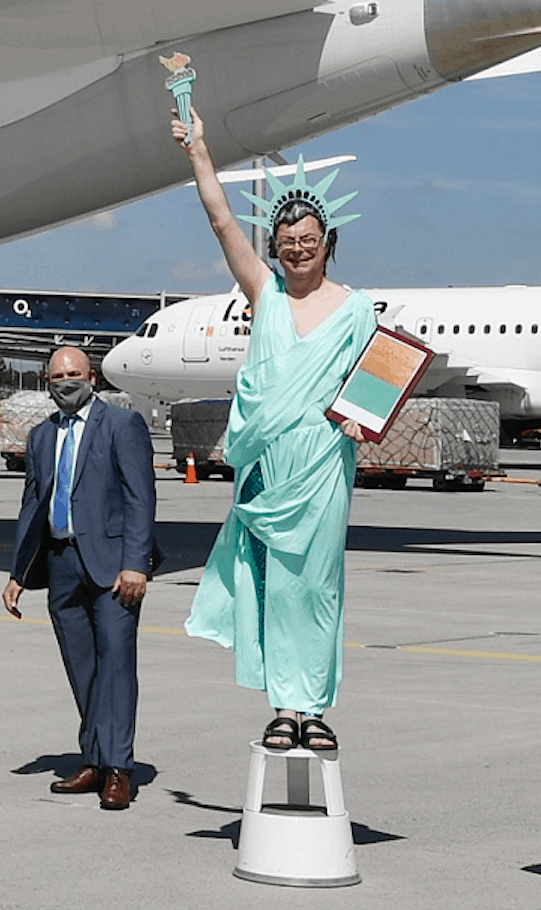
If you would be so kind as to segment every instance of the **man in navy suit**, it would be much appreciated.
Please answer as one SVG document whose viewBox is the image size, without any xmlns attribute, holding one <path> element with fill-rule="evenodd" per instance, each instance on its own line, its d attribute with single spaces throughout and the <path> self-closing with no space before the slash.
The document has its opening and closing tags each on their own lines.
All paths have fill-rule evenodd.
<svg viewBox="0 0 541 910">
<path fill-rule="evenodd" d="M 152 448 L 146 424 L 138 413 L 104 404 L 94 394 L 96 377 L 85 354 L 77 348 L 63 347 L 54 354 L 49 365 L 49 389 L 60 410 L 32 431 L 27 444 L 25 489 L 17 527 L 10 580 L 3 594 L 5 606 L 13 616 L 22 617 L 17 605 L 23 588 L 48 588 L 48 607 L 63 660 L 81 718 L 79 737 L 83 766 L 72 775 L 51 785 L 53 793 L 100 792 L 102 808 L 121 809 L 129 807 L 137 695 L 136 640 L 140 609 L 151 570 L 155 500 Z"/>
</svg>

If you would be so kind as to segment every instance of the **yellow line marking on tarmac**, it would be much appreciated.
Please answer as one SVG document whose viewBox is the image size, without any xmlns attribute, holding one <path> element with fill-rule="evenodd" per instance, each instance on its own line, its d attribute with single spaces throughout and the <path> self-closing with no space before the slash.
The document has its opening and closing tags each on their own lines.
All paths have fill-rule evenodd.
<svg viewBox="0 0 541 910">
<path fill-rule="evenodd" d="M 404 651 L 412 653 L 421 653 L 461 657 L 499 659 L 532 662 L 541 662 L 541 655 L 533 655 L 502 652 L 460 650 L 422 646 L 404 646 L 398 645 L 378 648 L 377 645 L 373 650 L 382 650 L 387 651 L 391 650 Z M 345 642 L 345 648 L 365 648 L 366 646 L 361 643 L 351 642 Z"/>
<path fill-rule="evenodd" d="M 20 620 L 13 616 L 0 616 L 0 620 L 10 622 L 18 622 L 30 624 L 50 624 L 50 620 L 43 618 L 32 618 L 22 617 Z"/>
<path fill-rule="evenodd" d="M 139 631 L 153 634 L 176 635 L 185 635 L 186 633 L 184 629 L 176 628 L 159 627 L 145 626 L 141 626 Z"/>
<path fill-rule="evenodd" d="M 185 635 L 186 633 L 184 629 L 178 628 L 156 627 L 150 626 L 141 626 L 140 631 L 145 633 L 171 635 Z M 50 625 L 50 620 L 46 618 L 34 618 L 22 617 L 20 620 L 13 616 L 0 616 L 0 620 L 8 622 L 18 622 L 30 624 L 45 624 Z"/>
<path fill-rule="evenodd" d="M 541 662 L 541 656 L 535 655 L 500 652 L 481 651 L 457 650 L 416 646 L 398 646 L 398 650 L 406 651 L 412 653 L 421 653 L 478 658 L 513 660 L 531 662 Z"/>
<path fill-rule="evenodd" d="M 459 650 L 422 646 L 398 646 L 381 647 L 381 650 L 398 650 L 413 653 L 421 653 L 461 657 L 511 660 L 541 663 L 541 655 L 535 655 L 485 651 Z M 173 636 L 186 635 L 185 629 L 181 628 L 169 627 L 141 626 L 140 631 L 149 634 L 169 635 Z M 19 620 L 11 616 L 0 616 L 0 620 L 8 622 L 17 622 L 43 625 L 50 624 L 50 620 L 43 618 L 33 618 L 23 617 Z M 345 648 L 365 648 L 364 644 L 360 642 L 345 642 Z"/>
</svg>

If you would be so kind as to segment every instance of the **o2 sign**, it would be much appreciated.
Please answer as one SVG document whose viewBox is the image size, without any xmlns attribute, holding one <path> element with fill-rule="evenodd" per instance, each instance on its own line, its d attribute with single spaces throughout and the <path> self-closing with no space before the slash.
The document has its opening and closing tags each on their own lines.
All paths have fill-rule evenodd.
<svg viewBox="0 0 541 910">
<path fill-rule="evenodd" d="M 30 318 L 32 315 L 28 302 L 24 298 L 19 298 L 13 302 L 13 310 L 16 315 L 20 316 L 24 316 Z"/>
</svg>

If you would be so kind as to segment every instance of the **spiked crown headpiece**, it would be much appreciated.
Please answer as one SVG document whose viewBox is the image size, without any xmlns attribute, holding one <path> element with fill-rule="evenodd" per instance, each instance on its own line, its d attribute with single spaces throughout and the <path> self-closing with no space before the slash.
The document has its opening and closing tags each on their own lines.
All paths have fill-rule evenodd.
<svg viewBox="0 0 541 910">
<path fill-rule="evenodd" d="M 336 216 L 335 212 L 358 195 L 356 190 L 331 202 L 324 197 L 339 173 L 339 167 L 332 171 L 313 187 L 307 183 L 304 167 L 304 159 L 302 153 L 298 159 L 295 177 L 292 184 L 288 186 L 269 170 L 265 170 L 267 181 L 274 195 L 269 199 L 262 198 L 241 189 L 244 197 L 263 211 L 264 215 L 238 215 L 241 220 L 266 228 L 270 234 L 274 233 L 274 221 L 284 205 L 291 201 L 306 202 L 317 211 L 325 227 L 325 236 L 332 229 L 348 223 L 362 216 L 355 214 Z"/>
</svg>

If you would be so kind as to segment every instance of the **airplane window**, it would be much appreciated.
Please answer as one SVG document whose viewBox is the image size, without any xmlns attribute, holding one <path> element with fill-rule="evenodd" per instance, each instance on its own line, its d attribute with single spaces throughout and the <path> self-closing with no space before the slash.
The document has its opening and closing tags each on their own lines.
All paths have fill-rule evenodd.
<svg viewBox="0 0 541 910">
<path fill-rule="evenodd" d="M 469 325 L 468 330 L 469 334 L 474 334 L 475 332 L 475 325 Z"/>
<path fill-rule="evenodd" d="M 506 332 L 506 326 L 505 324 L 501 324 L 499 328 L 499 332 L 502 334 L 505 334 Z"/>
<path fill-rule="evenodd" d="M 155 336 L 157 332 L 158 328 L 158 324 L 153 322 L 150 326 L 147 338 L 151 338 Z"/>
<path fill-rule="evenodd" d="M 491 326 L 488 324 L 486 324 L 483 330 L 485 334 L 489 334 L 491 330 Z"/>
<path fill-rule="evenodd" d="M 454 334 L 458 334 L 460 330 L 460 329 L 459 325 L 454 325 L 453 328 L 453 332 Z"/>
<path fill-rule="evenodd" d="M 420 327 L 420 333 L 421 335 L 425 335 L 427 332 L 427 328 L 426 324 Z"/>
<path fill-rule="evenodd" d="M 139 328 L 136 333 L 135 333 L 137 337 L 144 337 L 145 334 L 147 330 L 148 326 L 145 322 Z"/>
<path fill-rule="evenodd" d="M 537 324 L 533 324 L 531 327 L 531 333 L 533 334 L 537 334 L 538 332 L 538 326 Z"/>
<path fill-rule="evenodd" d="M 445 330 L 445 329 L 444 325 L 439 325 L 437 328 L 437 333 L 439 334 L 443 334 Z"/>
<path fill-rule="evenodd" d="M 515 327 L 515 333 L 517 334 L 521 334 L 523 329 L 522 325 L 521 324 L 517 324 Z"/>
</svg>

